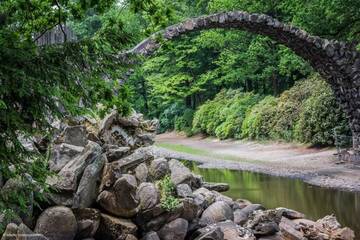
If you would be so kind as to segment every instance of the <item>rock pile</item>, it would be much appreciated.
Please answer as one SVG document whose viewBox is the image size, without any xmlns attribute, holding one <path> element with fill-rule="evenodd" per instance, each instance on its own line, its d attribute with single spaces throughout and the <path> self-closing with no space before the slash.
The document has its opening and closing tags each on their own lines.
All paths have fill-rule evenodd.
<svg viewBox="0 0 360 240">
<path fill-rule="evenodd" d="M 149 240 L 224 240 L 287 239 L 291 240 L 318 239 L 350 240 L 354 238 L 354 232 L 348 228 L 342 228 L 334 216 L 328 216 L 315 222 L 305 219 L 304 215 L 293 210 L 282 208 L 266 210 L 259 204 L 253 204 L 245 200 L 234 200 L 220 193 L 229 189 L 227 184 L 204 182 L 201 177 L 192 173 L 181 161 L 173 159 L 155 158 L 148 147 L 152 144 L 157 126 L 157 121 L 145 121 L 139 113 L 127 118 L 120 117 L 116 112 L 112 112 L 99 124 L 89 119 L 84 119 L 66 127 L 53 143 L 49 168 L 58 174 L 46 180 L 56 191 L 50 194 L 51 206 L 29 221 L 21 220 L 8 224 L 1 240 L 14 239 L 85 240 L 97 239 L 106 240 L 134 240 L 138 239 Z"/>
</svg>

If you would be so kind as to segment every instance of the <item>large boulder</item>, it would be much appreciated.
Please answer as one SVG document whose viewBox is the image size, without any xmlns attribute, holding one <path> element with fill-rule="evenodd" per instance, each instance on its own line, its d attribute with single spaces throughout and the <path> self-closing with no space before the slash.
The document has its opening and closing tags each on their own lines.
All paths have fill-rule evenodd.
<svg viewBox="0 0 360 240">
<path fill-rule="evenodd" d="M 261 236 L 272 235 L 279 231 L 279 224 L 281 220 L 282 216 L 282 212 L 281 211 L 273 210 L 267 210 L 263 211 L 261 210 L 257 210 L 252 213 L 247 221 L 244 226 L 247 228 L 251 229 L 256 236 Z"/>
<path fill-rule="evenodd" d="M 87 132 L 85 126 L 78 125 L 76 126 L 70 126 L 66 127 L 59 137 L 56 141 L 56 143 L 65 143 L 77 146 L 83 146 L 87 145 L 88 141 L 87 136 Z"/>
<path fill-rule="evenodd" d="M 227 220 L 231 220 L 231 222 L 234 218 L 233 210 L 231 208 L 227 203 L 222 201 L 219 201 L 212 204 L 206 209 L 204 211 L 201 216 L 200 221 L 200 225 L 204 226 L 215 223 Z"/>
<path fill-rule="evenodd" d="M 96 142 L 89 141 L 81 155 L 66 164 L 61 170 L 57 176 L 52 177 L 47 180 L 47 184 L 48 183 L 55 188 L 60 191 L 68 191 L 75 192 L 81 177 L 85 169 L 88 165 L 101 158 L 102 149 L 99 144 L 95 143 Z"/>
<path fill-rule="evenodd" d="M 176 190 L 177 196 L 182 198 L 191 197 L 193 196 L 191 187 L 187 184 L 180 184 L 176 186 Z"/>
<path fill-rule="evenodd" d="M 74 197 L 73 207 L 78 208 L 84 208 L 89 207 L 95 202 L 97 197 L 99 193 L 99 188 L 101 177 L 103 167 L 106 161 L 106 156 L 104 155 L 94 160 L 94 162 L 87 166 L 84 171 L 82 176 L 78 187 Z"/>
<path fill-rule="evenodd" d="M 176 185 L 183 183 L 185 183 L 192 187 L 196 181 L 196 180 L 192 172 L 179 161 L 174 159 L 173 159 L 169 161 L 169 166 L 171 173 L 171 178 L 172 182 Z"/>
<path fill-rule="evenodd" d="M 62 143 L 60 144 L 56 144 L 52 147 L 51 152 L 51 156 L 49 160 L 49 167 L 51 171 L 58 172 L 69 162 L 81 154 L 81 153 L 84 149 L 85 148 L 81 146 L 71 145 L 66 143 Z"/>
<path fill-rule="evenodd" d="M 96 231 L 95 239 L 108 240 L 126 239 L 126 237 L 130 234 L 135 235 L 137 231 L 137 226 L 132 222 L 128 219 L 124 219 L 115 217 L 105 214 L 101 214 L 101 218 L 100 225 L 97 232 Z"/>
<path fill-rule="evenodd" d="M 107 152 L 106 155 L 109 162 L 112 162 L 121 159 L 123 157 L 124 157 L 130 153 L 130 148 L 128 147 L 119 147 L 115 145 L 112 145 L 116 147 L 114 147 L 110 148 Z"/>
<path fill-rule="evenodd" d="M 193 192 L 194 199 L 197 205 L 201 206 L 204 210 L 205 209 L 213 203 L 214 203 L 216 198 L 216 194 L 212 191 L 209 190 L 205 188 L 199 188 Z"/>
<path fill-rule="evenodd" d="M 117 216 L 124 217 L 133 217 L 138 211 L 138 204 L 139 202 L 136 195 L 137 185 L 135 177 L 131 175 L 125 174 L 116 181 L 113 187 L 113 191 L 104 191 L 100 193 L 97 200 L 100 205 L 107 211 Z"/>
<path fill-rule="evenodd" d="M 160 158 L 153 160 L 150 165 L 149 172 L 150 176 L 155 180 L 157 180 L 161 179 L 165 176 L 170 172 L 168 161 L 164 158 Z"/>
<path fill-rule="evenodd" d="M 264 208 L 262 205 L 258 204 L 250 204 L 245 207 L 241 209 L 236 209 L 234 212 L 234 222 L 237 224 L 242 226 L 248 219 L 251 213 L 257 210 L 264 210 Z"/>
<path fill-rule="evenodd" d="M 109 188 L 114 184 L 116 180 L 122 176 L 122 174 L 127 173 L 130 171 L 134 170 L 138 165 L 144 162 L 150 161 L 154 157 L 146 151 L 145 151 L 141 149 L 136 149 L 134 153 L 119 160 L 106 164 L 104 168 L 101 184 L 100 188 L 101 190 Z"/>
<path fill-rule="evenodd" d="M 188 227 L 188 223 L 185 219 L 179 218 L 178 218 L 164 225 L 158 232 L 158 234 L 161 240 L 184 240 L 187 233 Z"/>
<path fill-rule="evenodd" d="M 201 213 L 201 209 L 202 210 L 200 206 L 196 204 L 195 200 L 192 198 L 182 198 L 181 201 L 183 205 L 183 211 L 181 217 L 189 221 L 196 220 L 194 219 L 198 218 Z"/>
<path fill-rule="evenodd" d="M 94 236 L 98 229 L 100 224 L 100 218 L 101 218 L 99 210 L 92 208 L 82 208 L 80 209 L 74 209 L 73 211 L 76 218 L 77 223 L 78 227 L 78 231 L 76 237 L 76 239 L 81 239 L 90 238 L 94 237 Z"/>
<path fill-rule="evenodd" d="M 303 233 L 303 232 L 300 231 L 300 227 L 294 222 L 285 217 L 282 217 L 280 222 L 279 227 L 281 233 L 285 239 L 296 240 L 304 240 L 306 239 Z"/>
<path fill-rule="evenodd" d="M 78 228 L 76 219 L 71 209 L 61 206 L 56 206 L 47 209 L 41 214 L 36 223 L 34 232 L 37 233 L 42 234 L 50 240 L 65 240 L 63 239 L 71 240 L 75 238 Z"/>
<path fill-rule="evenodd" d="M 218 223 L 215 225 L 219 227 L 224 234 L 224 240 L 256 240 L 256 238 L 250 229 L 245 228 L 237 225 L 233 222 L 231 221 L 226 221 Z"/>
<path fill-rule="evenodd" d="M 140 202 L 140 206 L 141 210 L 151 209 L 152 208 L 156 206 L 160 201 L 160 193 L 156 187 L 153 183 L 147 183 L 141 183 L 138 188 L 137 191 L 137 195 Z"/>
</svg>

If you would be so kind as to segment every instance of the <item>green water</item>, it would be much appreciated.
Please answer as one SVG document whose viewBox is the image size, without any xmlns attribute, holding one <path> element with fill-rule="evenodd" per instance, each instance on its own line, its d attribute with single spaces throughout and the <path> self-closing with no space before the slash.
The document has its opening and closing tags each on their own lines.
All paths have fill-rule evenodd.
<svg viewBox="0 0 360 240">
<path fill-rule="evenodd" d="M 194 163 L 191 167 L 195 173 L 202 175 L 207 182 L 224 182 L 230 184 L 230 190 L 224 194 L 234 199 L 242 198 L 247 199 L 254 203 L 260 203 L 267 208 L 275 208 L 280 206 L 296 210 L 306 214 L 307 218 L 315 220 L 330 214 L 335 214 L 338 220 L 343 226 L 347 226 L 353 229 L 358 239 L 360 239 L 360 193 L 347 192 L 312 186 L 299 180 L 273 176 L 245 171 L 218 169 L 207 169 L 199 168 Z"/>
</svg>

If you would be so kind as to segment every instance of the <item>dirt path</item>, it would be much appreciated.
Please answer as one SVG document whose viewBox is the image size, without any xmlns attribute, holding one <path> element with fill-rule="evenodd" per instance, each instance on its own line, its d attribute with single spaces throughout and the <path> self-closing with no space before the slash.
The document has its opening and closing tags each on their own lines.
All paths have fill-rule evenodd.
<svg viewBox="0 0 360 240">
<path fill-rule="evenodd" d="M 280 143 L 265 143 L 247 142 L 230 140 L 222 141 L 212 138 L 203 138 L 198 136 L 189 138 L 173 133 L 165 133 L 157 136 L 154 150 L 160 155 L 164 155 L 170 157 L 186 159 L 201 162 L 203 167 L 212 168 L 224 168 L 255 171 L 273 175 L 300 178 L 311 184 L 327 187 L 336 188 L 353 191 L 360 191 L 360 167 L 348 164 L 336 164 L 335 150 L 330 148 L 321 149 L 309 148 L 299 145 Z"/>
</svg>

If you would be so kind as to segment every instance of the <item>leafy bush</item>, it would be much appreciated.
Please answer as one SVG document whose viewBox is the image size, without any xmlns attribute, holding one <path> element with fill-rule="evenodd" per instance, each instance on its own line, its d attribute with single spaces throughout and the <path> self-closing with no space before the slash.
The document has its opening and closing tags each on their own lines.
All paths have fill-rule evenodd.
<svg viewBox="0 0 360 240">
<path fill-rule="evenodd" d="M 245 138 L 261 140 L 268 139 L 270 138 L 270 132 L 273 126 L 273 120 L 275 116 L 278 99 L 272 96 L 267 96 L 262 100 L 255 105 L 253 107 L 247 114 L 243 122 L 242 127 L 242 137 Z"/>
<path fill-rule="evenodd" d="M 161 200 L 161 207 L 167 210 L 167 211 L 171 211 L 175 209 L 179 206 L 180 202 L 179 199 L 174 196 L 175 190 L 175 186 L 171 179 L 169 175 L 166 175 L 164 178 L 157 182 L 157 187 L 159 188 L 161 197 L 160 202 Z"/>
<path fill-rule="evenodd" d="M 300 142 L 309 143 L 316 145 L 335 145 L 334 132 L 341 136 L 350 136 L 351 134 L 344 112 L 342 111 L 337 103 L 330 86 L 326 84 L 326 82 L 322 80 L 316 80 L 317 86 L 313 91 L 311 96 L 304 102 L 302 112 L 300 113 L 299 120 L 295 126 L 295 139 Z M 349 141 L 349 138 L 344 137 Z"/>
<path fill-rule="evenodd" d="M 192 123 L 194 115 L 194 110 L 188 108 L 188 109 L 185 110 L 182 116 L 179 116 L 175 117 L 175 130 L 178 132 L 184 132 L 187 136 L 191 136 L 192 134 Z"/>
<path fill-rule="evenodd" d="M 174 128 L 175 118 L 182 115 L 185 110 L 185 106 L 179 103 L 175 103 L 173 104 L 172 104 L 161 113 L 159 117 L 159 124 L 160 122 L 159 132 L 162 133 L 168 130 L 173 130 Z"/>
<path fill-rule="evenodd" d="M 294 128 L 298 120 L 303 107 L 305 100 L 311 96 L 313 92 L 318 86 L 319 80 L 317 76 L 313 76 L 303 81 L 296 83 L 293 87 L 288 90 L 283 92 L 278 99 L 277 112 L 273 120 L 274 125 L 271 130 L 270 134 L 273 139 L 282 139 L 288 141 L 292 141 L 294 138 Z"/>
<path fill-rule="evenodd" d="M 207 102 L 196 111 L 193 122 L 193 131 L 198 132 L 203 132 L 223 139 L 228 138 L 239 138 L 241 135 L 241 125 L 247 111 L 260 100 L 260 96 L 252 93 L 243 93 L 238 90 L 231 90 L 223 90 L 212 100 Z"/>
</svg>

